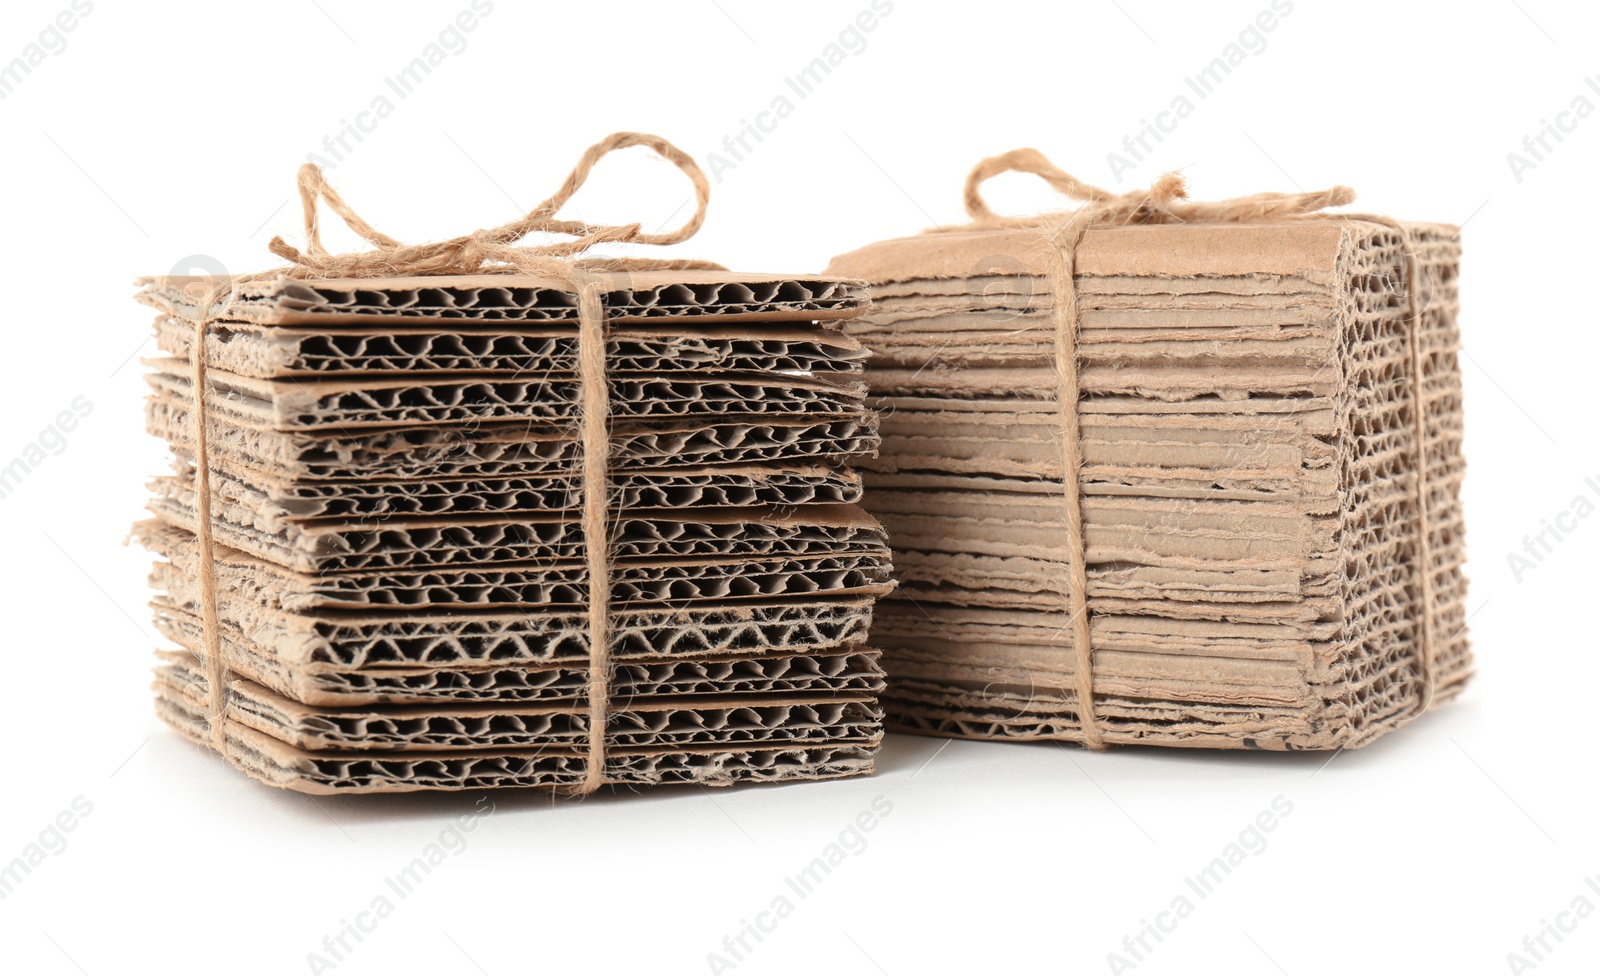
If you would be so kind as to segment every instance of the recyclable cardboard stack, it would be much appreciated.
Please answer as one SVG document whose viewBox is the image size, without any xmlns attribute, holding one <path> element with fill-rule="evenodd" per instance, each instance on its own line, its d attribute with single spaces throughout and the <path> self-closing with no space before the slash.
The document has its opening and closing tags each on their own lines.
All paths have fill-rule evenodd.
<svg viewBox="0 0 1600 976">
<path fill-rule="evenodd" d="M 265 782 L 314 793 L 573 785 L 585 777 L 590 656 L 579 417 L 577 296 L 560 281 L 498 274 L 414 279 L 257 280 L 243 285 L 207 332 L 209 450 L 221 644 L 232 675 L 225 730 L 232 759 Z M 868 771 L 881 736 L 879 656 L 865 642 L 874 598 L 890 586 L 884 530 L 860 509 L 861 479 L 844 464 L 878 442 L 860 374 L 866 353 L 837 326 L 866 303 L 858 282 L 676 270 L 604 277 L 610 410 L 610 675 L 604 766 L 610 783 L 705 782 L 836 777 Z M 175 471 L 154 481 L 153 515 L 136 533 L 160 558 L 152 577 L 157 627 L 183 649 L 163 653 L 156 683 L 160 715 L 193 740 L 210 742 L 198 579 L 193 336 L 209 281 L 174 278 L 146 280 L 139 300 L 159 310 L 154 329 L 166 358 L 151 361 L 148 428 L 172 445 Z"/>
<path fill-rule="evenodd" d="M 1425 706 L 1457 694 L 1471 669 L 1465 626 L 1462 532 L 1456 228 L 1409 224 L 1418 280 L 1406 281 L 1402 234 L 1387 225 L 1353 218 L 1265 222 L 1092 227 L 1076 249 L 1081 495 L 1095 715 L 1106 742 L 1233 748 L 1324 749 L 1363 744 Z M 1038 228 L 968 227 L 875 244 L 835 259 L 827 273 L 863 278 L 873 286 L 874 308 L 846 327 L 874 351 L 867 377 L 885 419 L 881 455 L 867 463 L 867 505 L 888 527 L 902 586 L 877 612 L 872 638 L 884 650 L 890 727 L 972 738 L 1081 738 L 1066 568 L 1077 556 L 1066 543 L 1051 244 Z M 1422 604 L 1417 459 L 1425 459 L 1432 604 Z M 1422 389 L 1414 385 L 1405 288 L 1417 288 Z M 1421 615 L 1431 614 L 1435 669 L 1431 696 L 1423 687 Z M 1420 407 L 1427 435 L 1419 451 L 1413 418 Z"/>
</svg>

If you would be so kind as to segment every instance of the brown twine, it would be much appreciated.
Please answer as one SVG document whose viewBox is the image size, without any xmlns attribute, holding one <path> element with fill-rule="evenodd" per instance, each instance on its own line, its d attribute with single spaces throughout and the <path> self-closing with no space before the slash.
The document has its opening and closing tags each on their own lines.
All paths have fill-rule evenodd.
<svg viewBox="0 0 1600 976">
<path fill-rule="evenodd" d="M 580 317 L 579 376 L 582 394 L 583 532 L 587 560 L 590 667 L 588 747 L 584 781 L 576 790 L 580 793 L 592 792 L 606 780 L 604 770 L 610 675 L 609 605 L 610 587 L 609 529 L 606 523 L 609 455 L 609 397 L 601 282 L 589 279 L 587 273 L 575 270 L 571 278 L 578 287 Z"/>
<path fill-rule="evenodd" d="M 210 742 L 229 761 L 239 764 L 225 733 L 231 674 L 221 651 L 208 435 L 206 334 L 211 323 L 227 317 L 243 283 L 283 278 L 314 279 L 486 274 L 530 274 L 556 279 L 575 290 L 578 300 L 582 521 L 587 561 L 590 662 L 588 732 L 584 779 L 570 791 L 586 795 L 605 783 L 606 737 L 610 682 L 610 551 L 607 521 L 610 410 L 606 350 L 605 284 L 593 273 L 651 270 L 727 270 L 704 261 L 645 259 L 576 259 L 587 249 L 601 243 L 675 244 L 692 237 L 703 225 L 710 193 L 709 183 L 696 161 L 663 137 L 621 131 L 588 148 L 556 193 L 516 221 L 447 240 L 408 246 L 378 231 L 349 207 L 314 164 L 304 163 L 297 174 L 308 246 L 301 252 L 274 236 L 268 248 L 293 264 L 273 271 L 214 280 L 199 305 L 194 329 L 193 372 L 196 434 L 198 574 Z M 609 152 L 635 145 L 652 149 L 682 171 L 695 186 L 696 212 L 676 230 L 645 234 L 639 224 L 595 225 L 555 218 L 559 210 L 583 185 L 594 165 Z M 374 250 L 336 254 L 327 252 L 320 239 L 318 200 L 323 201 Z M 517 247 L 516 242 L 534 232 L 571 235 L 571 240 Z"/>
<path fill-rule="evenodd" d="M 691 238 L 703 225 L 710 193 L 709 181 L 693 158 L 660 136 L 619 131 L 587 149 L 556 193 L 517 220 L 443 241 L 407 246 L 373 228 L 347 205 L 315 164 L 303 163 L 297 176 L 308 246 L 303 253 L 274 236 L 268 249 L 294 264 L 295 277 L 348 278 L 516 273 L 562 277 L 574 266 L 570 258 L 602 243 L 676 244 Z M 693 182 L 697 208 L 689 220 L 671 232 L 644 233 L 639 224 L 600 226 L 555 218 L 557 213 L 584 183 L 596 163 L 611 151 L 632 146 L 647 146 L 672 163 Z M 317 203 L 321 198 L 349 228 L 374 246 L 374 251 L 328 254 L 321 242 Z M 704 262 L 664 262 L 637 260 L 588 262 L 584 265 L 596 270 L 707 267 Z M 515 246 L 515 242 L 534 232 L 571 235 L 573 240 L 534 246 Z"/>
<path fill-rule="evenodd" d="M 235 761 L 226 735 L 225 722 L 231 676 L 222 655 L 218 610 L 208 438 L 210 424 L 206 421 L 207 377 L 207 358 L 204 348 L 208 312 L 229 285 L 215 284 L 207 291 L 196 325 L 192 380 L 196 404 L 196 457 L 197 461 L 196 520 L 199 558 L 197 576 L 200 591 L 202 652 L 207 682 L 207 709 L 210 739 L 213 747 L 231 762 Z"/>
<path fill-rule="evenodd" d="M 1432 563 L 1428 513 L 1424 364 L 1420 349 L 1420 313 L 1417 303 L 1418 266 L 1409 230 L 1393 218 L 1371 215 L 1327 214 L 1320 211 L 1354 201 L 1355 191 L 1343 186 L 1302 193 L 1263 193 L 1218 201 L 1189 201 L 1185 179 L 1175 171 L 1163 175 L 1148 189 L 1119 194 L 1088 184 L 1061 170 L 1035 149 L 1023 148 L 979 161 L 967 178 L 962 197 L 973 228 L 1038 227 L 1052 247 L 1050 273 L 1054 298 L 1054 322 L 1067 546 L 1073 557 L 1067 580 L 1067 599 L 1075 650 L 1075 680 L 1080 729 L 1088 749 L 1106 748 L 1095 712 L 1092 647 L 1087 596 L 1087 554 L 1082 515 L 1082 458 L 1078 348 L 1080 322 L 1075 281 L 1077 251 L 1087 231 L 1098 224 L 1243 223 L 1283 219 L 1340 219 L 1372 221 L 1395 230 L 1402 243 L 1407 308 L 1406 319 L 1414 401 L 1413 414 L 1416 449 L 1415 505 L 1419 530 L 1417 582 L 1422 609 L 1418 623 L 1420 690 L 1418 707 L 1405 721 L 1429 709 L 1435 690 L 1436 653 L 1432 603 Z M 1033 216 L 1003 217 L 993 214 L 980 193 L 981 184 L 999 174 L 1012 171 L 1032 174 L 1083 205 L 1073 210 Z"/>
</svg>

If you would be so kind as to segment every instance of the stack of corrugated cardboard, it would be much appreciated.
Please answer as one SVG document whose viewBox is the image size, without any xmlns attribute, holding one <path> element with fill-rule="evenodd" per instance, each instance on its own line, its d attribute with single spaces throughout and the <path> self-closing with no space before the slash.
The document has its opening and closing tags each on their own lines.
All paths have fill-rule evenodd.
<svg viewBox="0 0 1600 976">
<path fill-rule="evenodd" d="M 192 739 L 211 742 L 197 581 L 194 330 L 202 311 L 220 317 L 207 328 L 209 450 L 221 644 L 232 679 L 225 716 L 229 755 L 250 773 L 273 784 L 317 793 L 575 784 L 584 778 L 590 690 L 576 295 L 560 281 L 502 275 L 404 279 L 256 280 L 210 311 L 197 307 L 209 281 L 149 279 L 138 297 L 159 311 L 155 331 L 167 358 L 151 362 L 148 428 L 173 446 L 175 472 L 154 482 L 153 518 L 137 534 L 161 558 L 152 577 L 159 630 L 186 650 L 164 652 L 156 684 L 160 715 Z M 860 478 L 846 464 L 878 443 L 860 374 L 866 353 L 837 324 L 864 306 L 864 288 L 846 280 L 686 271 L 604 275 L 609 405 L 610 682 L 604 753 L 607 782 L 707 782 L 832 777 L 869 771 L 881 735 L 879 655 L 865 644 L 874 598 L 889 588 L 890 562 L 882 528 L 859 508 Z"/>
<path fill-rule="evenodd" d="M 879 609 L 873 639 L 885 652 L 891 727 L 964 737 L 1082 738 L 1066 568 L 1079 556 L 1066 543 L 1064 493 L 1081 491 L 1096 717 L 1107 742 L 1303 750 L 1364 743 L 1426 705 L 1452 696 L 1467 678 L 1460 480 L 1461 397 L 1456 345 L 1458 246 L 1454 227 L 1409 225 L 1418 280 L 1407 281 L 1402 234 L 1381 222 L 1321 219 L 1254 223 L 1090 228 L 1076 251 L 1078 404 L 1082 466 L 1078 485 L 1064 484 L 1051 241 L 1037 228 L 955 229 L 872 245 L 834 260 L 827 273 L 863 278 L 873 286 L 874 308 L 846 326 L 875 352 L 867 376 L 885 418 L 882 455 L 867 463 L 868 506 L 889 528 L 902 588 Z M 1416 289 L 1421 389 L 1410 357 L 1407 288 Z M 1418 467 L 1425 467 L 1427 547 L 1419 546 Z M 1432 689 L 1422 660 L 1423 622 L 1433 635 Z M 1416 438 L 1415 411 L 1423 411 L 1424 443 Z"/>
</svg>

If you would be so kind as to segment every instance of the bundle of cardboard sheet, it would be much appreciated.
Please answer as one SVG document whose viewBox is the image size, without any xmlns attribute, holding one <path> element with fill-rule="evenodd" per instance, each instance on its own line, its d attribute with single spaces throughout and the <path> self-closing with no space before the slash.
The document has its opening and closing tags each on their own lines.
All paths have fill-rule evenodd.
<svg viewBox="0 0 1600 976">
<path fill-rule="evenodd" d="M 603 298 L 610 411 L 609 500 L 610 674 L 606 728 L 589 728 L 590 655 L 579 407 L 577 299 L 567 284 L 527 277 L 256 281 L 242 287 L 204 337 L 211 392 L 206 401 L 221 645 L 232 676 L 224 722 L 230 758 L 265 782 L 313 793 L 578 784 L 591 736 L 603 734 L 606 782 L 705 782 L 836 777 L 868 771 L 881 736 L 879 655 L 865 644 L 874 598 L 888 589 L 890 565 L 882 528 L 859 508 L 861 480 L 845 463 L 875 448 L 878 436 L 861 380 L 865 351 L 837 325 L 865 305 L 864 287 L 848 281 L 684 271 L 612 275 Z M 154 481 L 153 515 L 136 533 L 160 558 L 152 577 L 159 630 L 183 648 L 163 653 L 156 683 L 160 715 L 193 740 L 211 742 L 197 570 L 195 437 L 194 326 L 210 282 L 172 278 L 147 280 L 138 298 L 157 309 L 156 333 L 166 358 L 151 361 L 148 428 L 172 445 L 175 472 Z"/>
<path fill-rule="evenodd" d="M 1107 743 L 1315 750 L 1361 744 L 1460 690 L 1471 669 L 1465 626 L 1460 478 L 1462 421 L 1456 332 L 1458 248 L 1455 227 L 1408 224 L 1418 280 L 1407 281 L 1402 234 L 1384 224 L 1346 218 L 1274 223 L 1146 225 L 1089 229 L 1076 252 L 1080 484 L 1065 485 L 1050 243 L 1037 228 L 957 229 L 875 244 L 835 259 L 826 273 L 864 278 L 873 286 L 874 308 L 846 327 L 874 351 L 867 377 L 885 419 L 881 456 L 867 463 L 868 506 L 888 527 L 902 587 L 877 613 L 872 637 L 885 652 L 890 727 L 962 737 L 1082 738 L 1067 568 L 1076 557 L 1063 532 L 1065 491 L 1080 490 L 1095 717 Z M 1417 289 L 1420 389 L 1413 380 L 1406 287 Z M 1418 470 L 1423 468 L 1430 566 L 1421 566 Z M 1423 662 L 1424 623 L 1431 624 L 1432 682 Z M 1424 443 L 1415 436 L 1415 410 L 1423 411 Z"/>
</svg>

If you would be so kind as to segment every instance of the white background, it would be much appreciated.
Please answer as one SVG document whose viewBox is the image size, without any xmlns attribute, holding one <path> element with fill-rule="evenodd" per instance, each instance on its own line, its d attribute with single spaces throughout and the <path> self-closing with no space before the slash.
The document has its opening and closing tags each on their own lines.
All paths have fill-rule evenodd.
<svg viewBox="0 0 1600 976">
<path fill-rule="evenodd" d="M 1571 907 L 1600 863 L 1594 824 L 1595 589 L 1600 517 L 1564 518 L 1579 495 L 1600 502 L 1595 422 L 1594 192 L 1600 118 L 1560 117 L 1572 130 L 1518 177 L 1506 157 L 1581 96 L 1600 107 L 1595 8 L 1546 0 L 1437 4 L 1301 0 L 1206 99 L 1183 84 L 1253 22 L 1267 0 L 937 5 L 901 0 L 806 99 L 783 83 L 839 38 L 868 0 L 806 2 L 493 4 L 464 45 L 403 100 L 385 87 L 469 2 L 411 3 L 139 4 L 100 0 L 0 102 L 4 164 L 5 382 L 0 387 L 0 465 L 23 453 L 77 396 L 93 411 L 0 505 L 7 575 L 0 863 L 17 856 L 78 797 L 93 810 L 0 905 L 0 970 L 18 973 L 291 973 L 312 971 L 307 959 L 477 797 L 312 799 L 259 786 L 159 725 L 150 706 L 145 553 L 119 545 L 164 454 L 142 431 L 140 367 L 151 313 L 131 301 L 131 281 L 203 252 L 237 273 L 270 267 L 272 233 L 300 242 L 294 168 L 383 93 L 394 107 L 330 172 L 337 187 L 379 229 L 414 242 L 504 222 L 552 192 L 582 148 L 616 128 L 660 132 L 702 160 L 783 94 L 794 110 L 717 181 L 707 230 L 677 252 L 762 271 L 818 271 L 838 251 L 960 219 L 960 182 L 978 157 L 1029 144 L 1090 181 L 1126 190 L 1181 166 L 1200 198 L 1348 183 L 1366 210 L 1466 224 L 1463 279 L 1472 631 L 1481 671 L 1466 698 L 1367 749 L 1337 756 L 1072 749 L 890 736 L 873 779 L 710 792 L 686 788 L 575 799 L 503 792 L 468 840 L 335 968 L 336 973 L 514 974 L 586 965 L 604 971 L 708 973 L 715 953 L 878 798 L 893 808 L 840 867 L 730 971 L 749 973 L 1111 972 L 1106 955 L 1186 892 L 1197 906 L 1136 969 L 1141 974 L 1505 973 L 1523 938 Z M 591 221 L 666 222 L 689 193 L 672 168 L 637 149 L 604 163 L 572 211 Z M 1278 797 L 1293 805 L 1268 842 L 1203 901 L 1182 885 Z M 67 0 L 11 0 L 0 11 L 0 65 L 24 53 Z M 1193 111 L 1118 183 L 1106 155 L 1184 94 Z M 1574 923 L 1537 973 L 1593 973 L 1600 956 L 1600 917 Z M 1518 582 L 1506 557 L 1557 517 L 1576 529 Z M 1058 206 L 1044 187 L 1010 176 L 990 185 L 997 210 Z"/>
</svg>

